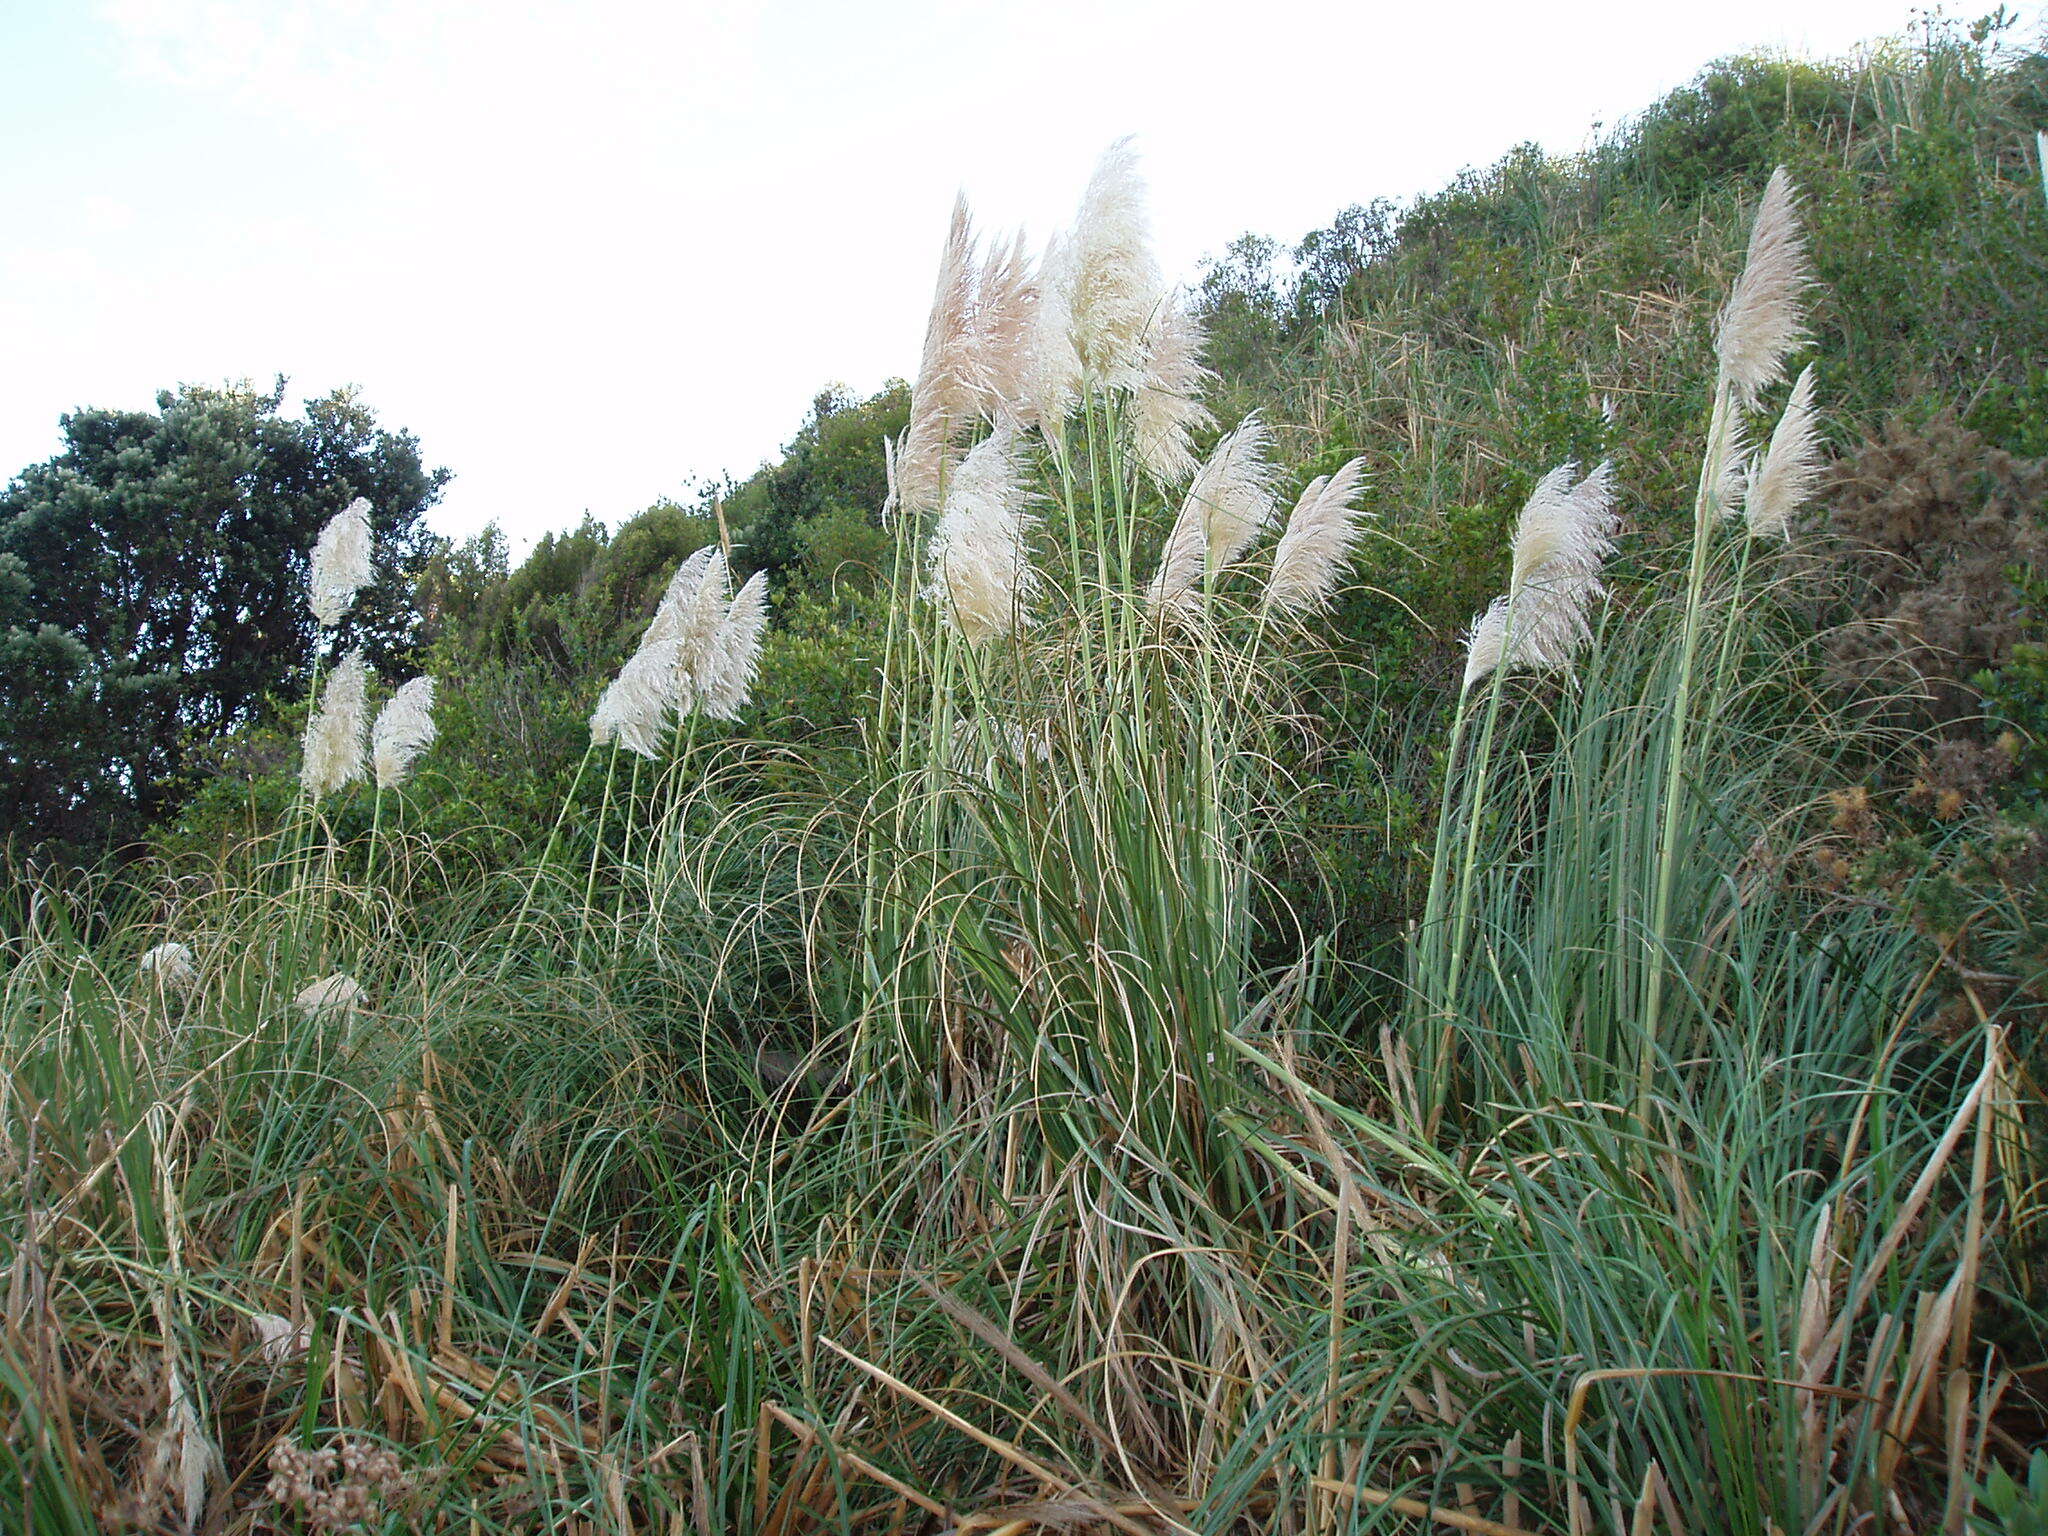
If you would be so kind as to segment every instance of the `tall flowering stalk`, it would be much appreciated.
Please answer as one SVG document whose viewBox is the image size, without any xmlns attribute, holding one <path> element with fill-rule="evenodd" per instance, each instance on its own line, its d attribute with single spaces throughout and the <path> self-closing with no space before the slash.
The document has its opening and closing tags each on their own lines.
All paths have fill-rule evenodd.
<svg viewBox="0 0 2048 1536">
<path fill-rule="evenodd" d="M 1604 462 L 1581 479 L 1576 463 L 1566 462 L 1541 478 L 1521 509 L 1512 541 L 1510 587 L 1475 618 L 1464 637 L 1465 664 L 1449 742 L 1422 937 L 1424 953 L 1431 957 L 1424 976 L 1439 1038 L 1435 1047 L 1441 1060 L 1448 1057 L 1466 954 L 1477 869 L 1478 837 L 1486 800 L 1505 675 L 1514 670 L 1569 673 L 1578 652 L 1590 637 L 1589 610 L 1604 590 L 1599 576 L 1618 534 L 1612 465 Z M 1491 677 L 1480 735 L 1463 791 L 1454 795 L 1461 748 L 1472 712 L 1467 706 L 1476 684 Z M 1454 879 L 1450 867 L 1453 804 L 1463 807 L 1463 853 Z M 1454 885 L 1458 899 L 1447 925 L 1444 908 Z M 1431 1122 L 1442 1106 L 1440 1096 L 1430 1105 Z M 1439 1093 L 1445 1078 L 1440 1072 L 1435 1079 Z"/>
<path fill-rule="evenodd" d="M 365 776 L 367 761 L 365 752 L 366 706 L 368 671 L 361 649 L 349 651 L 327 680 L 318 707 L 308 720 L 302 743 L 301 785 L 310 803 L 328 794 Z"/>
<path fill-rule="evenodd" d="M 358 497 L 323 526 L 310 553 L 308 602 L 321 628 L 336 628 L 353 605 L 358 592 L 372 580 L 372 532 L 369 520 L 370 503 Z"/>
<path fill-rule="evenodd" d="M 1755 409 L 1764 391 L 1784 378 L 1786 357 L 1807 337 L 1802 299 L 1811 282 L 1794 186 L 1782 165 L 1770 178 L 1753 223 L 1744 267 L 1719 317 L 1716 338 L 1716 379 L 1695 506 L 1678 664 L 1667 742 L 1654 894 L 1647 932 L 1647 978 L 1642 1010 L 1643 1035 L 1637 1078 L 1638 1101 L 1647 1094 L 1657 1051 L 1667 963 L 1663 953 L 1669 933 L 1685 792 L 1686 754 L 1693 712 L 1699 645 L 1706 618 L 1706 580 L 1714 522 L 1733 511 L 1747 435 L 1746 413 Z M 1778 486 L 1763 494 L 1780 499 L 1788 470 L 1781 469 Z"/>
</svg>

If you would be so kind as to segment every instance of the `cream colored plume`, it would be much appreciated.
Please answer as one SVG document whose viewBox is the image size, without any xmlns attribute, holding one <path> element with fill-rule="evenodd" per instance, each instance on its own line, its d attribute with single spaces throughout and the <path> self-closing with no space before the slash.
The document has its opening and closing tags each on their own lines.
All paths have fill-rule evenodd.
<svg viewBox="0 0 2048 1536">
<path fill-rule="evenodd" d="M 1200 360 L 1205 339 L 1201 321 L 1182 304 L 1170 298 L 1160 304 L 1147 330 L 1144 372 L 1132 403 L 1131 427 L 1134 452 L 1147 471 L 1163 487 L 1184 483 L 1199 465 L 1192 446 L 1193 433 L 1214 426 L 1214 418 L 1200 400 L 1205 383 L 1215 375 Z"/>
<path fill-rule="evenodd" d="M 354 602 L 357 592 L 372 580 L 372 532 L 369 521 L 370 503 L 358 497 L 323 526 L 310 553 L 309 604 L 321 628 L 332 628 L 341 622 Z"/>
<path fill-rule="evenodd" d="M 595 745 L 618 745 L 649 759 L 659 758 L 671 711 L 677 708 L 686 670 L 681 658 L 683 611 L 691 607 L 714 558 L 721 558 L 715 546 L 706 545 L 680 563 L 643 634 L 638 647 L 604 691 L 589 721 Z"/>
<path fill-rule="evenodd" d="M 992 243 L 976 278 L 974 298 L 972 367 L 977 412 L 990 423 L 1006 417 L 1027 421 L 1031 410 L 1032 379 L 1040 288 L 1020 230 L 1007 244 Z"/>
<path fill-rule="evenodd" d="M 1817 488 L 1821 473 L 1821 445 L 1818 414 L 1814 401 L 1814 373 L 1811 364 L 1799 374 L 1759 467 L 1750 474 L 1747 496 L 1742 509 L 1748 531 L 1753 536 L 1790 538 L 1792 517 Z"/>
<path fill-rule="evenodd" d="M 1130 138 L 1116 141 L 1103 155 L 1087 187 L 1067 243 L 1062 248 L 1061 276 L 1072 344 L 1084 368 L 1098 386 L 1135 392 L 1143 381 L 1146 356 L 1146 334 L 1166 294 L 1151 248 L 1145 193 Z"/>
<path fill-rule="evenodd" d="M 970 642 L 981 643 L 1029 622 L 1028 604 L 1037 584 L 1029 555 L 1028 536 L 1036 521 L 1029 509 L 1030 497 L 1019 477 L 1017 429 L 1002 423 L 964 458 L 948 487 L 944 507 L 928 544 L 926 597 L 940 605 L 947 624 Z"/>
<path fill-rule="evenodd" d="M 1362 531 L 1364 513 L 1354 504 L 1363 486 L 1364 459 L 1355 457 L 1330 476 L 1317 478 L 1304 489 L 1275 548 L 1272 570 L 1266 588 L 1265 605 L 1275 613 L 1303 615 L 1322 609 L 1335 592 Z"/>
<path fill-rule="evenodd" d="M 934 510 L 939 503 L 949 465 L 977 413 L 981 372 L 977 355 L 975 235 L 964 194 L 956 202 L 943 250 L 907 427 L 896 449 L 896 485 L 900 506 L 913 515 Z"/>
<path fill-rule="evenodd" d="M 404 683 L 378 713 L 371 732 L 371 755 L 377 785 L 385 790 L 398 787 L 409 777 L 413 762 L 435 741 L 438 732 L 432 715 L 435 693 L 434 679 L 423 675 Z"/>
<path fill-rule="evenodd" d="M 258 1355 L 269 1365 L 286 1365 L 307 1352 L 310 1344 L 310 1330 L 305 1323 L 294 1324 L 288 1317 L 256 1311 L 250 1315 L 249 1321 L 258 1341 Z"/>
<path fill-rule="evenodd" d="M 759 654 L 768 616 L 766 572 L 756 570 L 733 597 L 712 644 L 713 659 L 698 693 L 698 706 L 707 718 L 734 721 L 747 703 L 758 667 Z"/>
<path fill-rule="evenodd" d="M 328 678 L 318 707 L 309 720 L 304 734 L 301 782 L 307 793 L 316 799 L 364 776 L 367 680 L 369 676 L 361 649 L 350 650 Z"/>
<path fill-rule="evenodd" d="M 347 973 L 338 971 L 310 983 L 297 994 L 293 1004 L 303 1016 L 309 1019 L 332 1014 L 350 1014 L 363 1007 L 367 995 L 362 986 Z"/>
<path fill-rule="evenodd" d="M 1753 224 L 1744 271 L 1737 281 L 1719 319 L 1717 350 L 1722 380 L 1745 409 L 1755 410 L 1762 391 L 1783 380 L 1785 358 L 1807 335 L 1802 299 L 1811 282 L 1797 206 L 1797 194 L 1786 169 L 1780 165 L 1771 175 Z"/>
<path fill-rule="evenodd" d="M 698 708 L 706 693 L 713 687 L 719 666 L 718 639 L 732 600 L 729 568 L 722 551 L 711 547 L 700 568 L 688 562 L 672 583 L 663 605 L 676 629 L 676 663 L 675 707 L 680 717 Z"/>
<path fill-rule="evenodd" d="M 198 980 L 198 973 L 192 950 L 182 942 L 170 941 L 155 946 L 143 953 L 138 959 L 138 975 L 166 990 L 186 990 Z"/>
<path fill-rule="evenodd" d="M 1509 594 L 1495 600 L 1466 633 L 1465 688 L 1500 666 L 1538 670 L 1567 670 L 1590 634 L 1589 608 L 1604 590 L 1598 575 L 1613 550 L 1619 524 L 1614 508 L 1612 465 L 1604 462 L 1576 484 L 1577 466 L 1567 462 L 1540 479 L 1517 520 Z"/>
<path fill-rule="evenodd" d="M 1071 241 L 1055 235 L 1048 241 L 1040 262 L 1038 295 L 1018 417 L 1021 423 L 1038 426 L 1042 432 L 1053 431 L 1077 409 L 1083 380 L 1082 364 L 1073 339 L 1074 248 Z"/>
<path fill-rule="evenodd" d="M 1497 596 L 1482 613 L 1475 618 L 1462 639 L 1467 658 L 1461 688 L 1467 689 L 1501 665 L 1508 637 L 1509 598 Z"/>
<path fill-rule="evenodd" d="M 1256 414 L 1247 416 L 1237 429 L 1221 440 L 1197 472 L 1165 544 L 1158 567 L 1148 589 L 1148 600 L 1156 606 L 1181 606 L 1191 599 L 1206 570 L 1219 571 L 1239 558 L 1274 515 L 1276 469 L 1266 458 L 1271 433 Z"/>
</svg>

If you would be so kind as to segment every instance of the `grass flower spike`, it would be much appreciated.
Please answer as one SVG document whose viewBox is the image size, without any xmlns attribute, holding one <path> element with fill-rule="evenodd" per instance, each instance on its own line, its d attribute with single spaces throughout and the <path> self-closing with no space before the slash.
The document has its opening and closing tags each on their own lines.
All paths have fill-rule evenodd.
<svg viewBox="0 0 2048 1536">
<path fill-rule="evenodd" d="M 907 427 L 896 449 L 896 488 L 902 507 L 913 514 L 936 510 L 957 442 L 977 415 L 981 371 L 977 357 L 975 236 L 964 195 L 956 201 L 943 251 Z"/>
<path fill-rule="evenodd" d="M 711 664 L 698 696 L 699 707 L 708 718 L 733 721 L 747 703 L 758 667 L 759 654 L 768 616 L 766 571 L 755 571 L 733 598 L 714 640 Z"/>
<path fill-rule="evenodd" d="M 359 497 L 324 525 L 310 553 L 309 604 L 321 628 L 333 628 L 341 622 L 354 602 L 357 592 L 372 580 L 372 533 L 369 521 L 370 503 Z"/>
<path fill-rule="evenodd" d="M 1099 386 L 1135 392 L 1144 383 L 1148 332 L 1165 298 L 1164 285 L 1151 249 L 1143 183 L 1137 173 L 1135 152 L 1128 137 L 1112 145 L 1103 155 L 1086 189 L 1069 241 L 1061 250 L 1060 275 L 1072 344 L 1083 367 Z"/>
<path fill-rule="evenodd" d="M 1797 194 L 1786 169 L 1780 165 L 1771 176 L 1754 221 L 1745 266 L 1720 317 L 1716 344 L 1722 379 L 1745 409 L 1755 410 L 1761 392 L 1783 379 L 1785 358 L 1808 335 L 1801 300 L 1811 281 L 1797 208 Z"/>
<path fill-rule="evenodd" d="M 409 777 L 414 760 L 436 739 L 437 729 L 432 714 L 436 684 L 430 676 L 418 676 L 402 686 L 378 713 L 371 732 L 371 756 L 377 784 L 381 788 L 396 788 Z"/>
<path fill-rule="evenodd" d="M 351 649 L 327 680 L 318 708 L 309 720 L 304 734 L 301 782 L 310 797 L 317 799 L 365 775 L 366 684 L 369 676 L 361 649 Z"/>
<path fill-rule="evenodd" d="M 940 605 L 948 625 L 971 642 L 982 643 L 1028 622 L 1027 605 L 1036 585 L 1028 550 L 1028 535 L 1035 521 L 1029 510 L 1029 496 L 1019 479 L 1017 430 L 1004 423 L 964 458 L 947 490 L 945 505 L 927 548 L 928 585 L 924 594 Z"/>
<path fill-rule="evenodd" d="M 159 944 L 144 952 L 138 959 L 138 973 L 143 979 L 168 990 L 185 990 L 196 982 L 198 974 L 192 950 L 181 942 L 172 941 Z"/>
<path fill-rule="evenodd" d="M 1790 538 L 1792 517 L 1815 490 L 1821 474 L 1821 445 L 1818 416 L 1814 401 L 1814 374 L 1810 364 L 1798 377 L 1759 466 L 1752 472 L 1742 511 L 1749 533 L 1758 537 Z"/>
<path fill-rule="evenodd" d="M 1219 571 L 1239 558 L 1274 516 L 1276 468 L 1267 460 L 1270 430 L 1253 414 L 1219 444 L 1197 472 L 1163 550 L 1147 596 L 1154 606 L 1183 606 L 1201 581 L 1205 570 Z"/>
<path fill-rule="evenodd" d="M 1613 550 L 1619 525 L 1613 507 L 1613 466 L 1604 462 L 1580 481 L 1575 463 L 1560 466 L 1540 479 L 1517 520 L 1509 594 L 1496 599 L 1473 623 L 1465 638 L 1467 657 L 1463 686 L 1467 688 L 1499 666 L 1536 670 L 1566 670 L 1590 634 L 1588 609 L 1603 590 L 1598 573 Z"/>
<path fill-rule="evenodd" d="M 337 1014 L 352 1014 L 363 1006 L 367 997 L 365 989 L 347 973 L 338 971 L 310 983 L 299 992 L 294 1000 L 294 1007 L 305 1017 L 310 1019 Z"/>
<path fill-rule="evenodd" d="M 1131 424 L 1134 451 L 1149 474 L 1163 487 L 1184 483 L 1199 466 L 1190 442 L 1195 431 L 1214 426 L 1214 418 L 1200 400 L 1205 382 L 1214 375 L 1200 361 L 1205 336 L 1200 320 L 1182 305 L 1168 300 L 1160 306 L 1146 334 L 1147 351 L 1144 372 L 1132 405 Z"/>
<path fill-rule="evenodd" d="M 1364 459 L 1354 458 L 1329 477 L 1317 477 L 1303 491 L 1276 546 L 1265 601 L 1271 612 L 1303 616 L 1324 608 L 1334 594 L 1361 533 L 1364 514 L 1355 504 L 1363 482 Z"/>
</svg>

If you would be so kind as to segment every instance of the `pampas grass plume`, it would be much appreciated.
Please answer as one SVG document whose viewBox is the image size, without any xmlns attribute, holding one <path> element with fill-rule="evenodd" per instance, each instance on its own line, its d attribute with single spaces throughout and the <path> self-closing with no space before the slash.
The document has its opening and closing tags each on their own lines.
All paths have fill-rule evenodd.
<svg viewBox="0 0 2048 1536">
<path fill-rule="evenodd" d="M 1196 474 L 1162 552 L 1160 563 L 1148 590 L 1148 599 L 1156 606 L 1184 605 L 1199 583 L 1205 570 L 1220 570 L 1239 558 L 1275 514 L 1274 485 L 1278 472 L 1266 457 L 1271 433 L 1254 413 L 1220 442 Z"/>
<path fill-rule="evenodd" d="M 1509 591 L 1475 619 L 1465 638 L 1467 660 L 1463 686 L 1467 688 L 1498 667 L 1569 671 L 1575 654 L 1590 636 L 1589 608 L 1603 591 L 1598 572 L 1613 551 L 1619 524 L 1614 508 L 1612 464 L 1604 462 L 1575 484 L 1577 465 L 1567 462 L 1543 477 L 1533 490 L 1517 520 Z"/>
<path fill-rule="evenodd" d="M 1752 227 L 1745 266 L 1720 317 L 1716 346 L 1722 379 L 1745 409 L 1755 409 L 1762 391 L 1783 380 L 1785 357 L 1808 335 L 1801 300 L 1811 281 L 1797 207 L 1798 197 L 1786 168 L 1779 166 L 1769 180 Z"/>
<path fill-rule="evenodd" d="M 1146 333 L 1146 356 L 1142 377 L 1132 404 L 1131 423 L 1133 445 L 1140 462 L 1160 486 L 1183 484 L 1199 466 L 1190 441 L 1194 433 L 1214 425 L 1214 419 L 1200 399 L 1205 382 L 1214 376 L 1200 360 L 1205 338 L 1201 321 L 1182 304 L 1169 300 L 1160 305 Z"/>
<path fill-rule="evenodd" d="M 413 762 L 436 740 L 437 730 L 432 714 L 435 692 L 434 679 L 423 675 L 404 683 L 378 713 L 371 732 L 371 754 L 377 785 L 385 790 L 398 787 L 409 777 Z"/>
<path fill-rule="evenodd" d="M 1079 360 L 1098 385 L 1134 391 L 1143 381 L 1147 331 L 1164 297 L 1164 284 L 1151 250 L 1145 191 L 1130 138 L 1113 143 L 1100 160 L 1085 191 L 1061 264 L 1070 335 Z"/>
<path fill-rule="evenodd" d="M 1364 459 L 1354 458 L 1329 477 L 1317 477 L 1303 491 L 1276 546 L 1265 601 L 1272 612 L 1303 615 L 1322 609 L 1334 594 L 1361 533 L 1364 513 L 1354 504 L 1362 486 Z"/>
<path fill-rule="evenodd" d="M 947 624 L 970 642 L 981 643 L 1028 622 L 1027 606 L 1037 583 L 1028 551 L 1028 535 L 1035 521 L 1029 509 L 1029 495 L 1019 480 L 1017 432 L 1010 424 L 1001 424 L 961 462 L 947 490 L 944 507 L 927 549 L 928 584 L 924 595 L 940 605 Z"/>
<path fill-rule="evenodd" d="M 352 1013 L 363 1006 L 367 995 L 364 988 L 353 978 L 344 972 L 337 971 L 310 983 L 297 994 L 293 1004 L 304 1017 L 311 1019 L 332 1013 Z"/>
<path fill-rule="evenodd" d="M 1821 447 L 1818 413 L 1814 401 L 1814 373 L 1811 364 L 1796 379 L 1788 404 L 1774 431 L 1759 468 L 1752 473 L 1742 512 L 1751 536 L 1790 538 L 1792 517 L 1817 487 L 1821 472 Z"/>
<path fill-rule="evenodd" d="M 301 782 L 307 793 L 316 799 L 364 776 L 367 678 L 367 669 L 361 649 L 351 650 L 328 677 L 318 708 L 308 721 L 304 737 Z"/>
<path fill-rule="evenodd" d="M 372 580 L 372 533 L 369 521 L 370 503 L 358 497 L 323 526 L 310 553 L 309 604 L 321 628 L 332 628 L 340 623 L 354 602 L 357 592 Z"/>
<path fill-rule="evenodd" d="M 961 436 L 975 417 L 978 399 L 975 238 L 965 195 L 956 200 L 943 250 L 907 427 L 896 449 L 896 486 L 902 506 L 914 514 L 937 508 L 948 467 Z"/>
<path fill-rule="evenodd" d="M 185 990 L 196 982 L 198 974 L 192 950 L 181 942 L 171 941 L 156 945 L 142 954 L 138 961 L 138 973 L 144 980 L 153 982 L 164 989 Z"/>
<path fill-rule="evenodd" d="M 699 694 L 699 707 L 708 718 L 733 721 L 747 703 L 758 668 L 760 650 L 768 616 L 766 571 L 755 571 L 733 597 L 713 642 L 711 663 Z"/>
</svg>

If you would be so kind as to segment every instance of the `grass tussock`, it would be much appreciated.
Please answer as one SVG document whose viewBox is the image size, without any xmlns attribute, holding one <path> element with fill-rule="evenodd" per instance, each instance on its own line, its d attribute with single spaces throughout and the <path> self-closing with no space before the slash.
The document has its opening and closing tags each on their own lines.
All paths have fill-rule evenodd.
<svg viewBox="0 0 2048 1536">
<path fill-rule="evenodd" d="M 831 759 L 724 723 L 754 700 L 768 598 L 709 549 L 683 566 L 594 716 L 577 784 L 530 860 L 486 874 L 418 827 L 436 688 L 408 683 L 378 722 L 374 811 L 360 832 L 341 813 L 363 764 L 366 677 L 337 669 L 306 739 L 304 793 L 262 837 L 123 906 L 56 883 L 26 887 L 0 967 L 0 1485 L 18 1530 L 801 1532 L 1705 1532 L 1812 1536 L 1964 1529 L 1994 1468 L 2017 1463 L 2039 1432 L 2039 1091 L 2009 1003 L 2024 988 L 1815 865 L 1854 832 L 1840 786 L 1912 745 L 1883 678 L 1844 679 L 1813 542 L 1815 384 L 1798 198 L 1782 173 L 1760 188 L 1686 440 L 1696 489 L 1689 534 L 1662 548 L 1634 538 L 1627 458 L 1534 481 L 1446 721 L 1401 722 L 1360 750 L 1442 758 L 1427 894 L 1390 947 L 1316 926 L 1275 872 L 1315 861 L 1289 811 L 1329 756 L 1311 696 L 1338 645 L 1327 610 L 1387 521 L 1358 460 L 1288 496 L 1266 420 L 1202 404 L 1201 334 L 1146 254 L 1142 183 L 1119 144 L 1042 261 L 954 216 L 892 486 L 887 619 L 854 745 Z M 1968 1024 L 1931 1030 L 1937 1004 L 1960 998 Z"/>
</svg>

